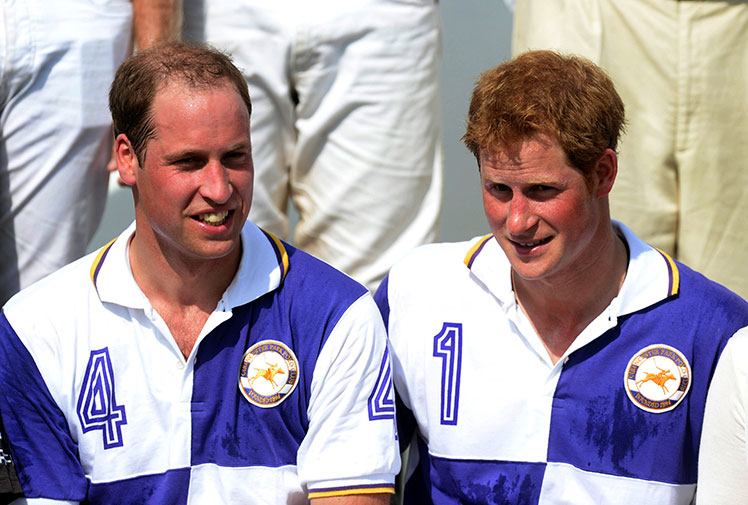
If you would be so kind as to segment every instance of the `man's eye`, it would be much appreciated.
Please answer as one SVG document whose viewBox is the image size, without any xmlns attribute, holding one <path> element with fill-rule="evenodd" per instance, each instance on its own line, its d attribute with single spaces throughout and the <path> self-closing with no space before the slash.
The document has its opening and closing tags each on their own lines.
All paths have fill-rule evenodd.
<svg viewBox="0 0 748 505">
<path fill-rule="evenodd" d="M 556 187 L 545 185 L 537 185 L 532 187 L 530 194 L 533 197 L 543 199 L 552 198 L 558 193 L 558 189 Z"/>
<path fill-rule="evenodd" d="M 492 195 L 496 199 L 502 201 L 506 201 L 512 197 L 512 189 L 508 186 L 504 184 L 498 183 L 489 183 L 486 187 L 488 193 Z"/>
<path fill-rule="evenodd" d="M 532 191 L 536 192 L 543 193 L 553 192 L 557 190 L 555 187 L 548 185 L 539 184 L 532 187 Z"/>
<path fill-rule="evenodd" d="M 248 159 L 249 154 L 245 151 L 236 151 L 234 152 L 230 152 L 225 154 L 223 158 L 223 163 L 230 165 L 241 165 L 245 164 Z"/>
</svg>

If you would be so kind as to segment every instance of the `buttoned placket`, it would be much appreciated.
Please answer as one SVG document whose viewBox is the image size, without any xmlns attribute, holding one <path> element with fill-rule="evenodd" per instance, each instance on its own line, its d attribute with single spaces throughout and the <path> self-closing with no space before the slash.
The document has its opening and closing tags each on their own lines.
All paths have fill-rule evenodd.
<svg viewBox="0 0 748 505">
<path fill-rule="evenodd" d="M 510 322 L 515 328 L 520 338 L 524 339 L 537 355 L 539 360 L 543 362 L 547 368 L 549 374 L 546 380 L 555 382 L 563 368 L 567 364 L 572 353 L 598 338 L 617 325 L 618 299 L 614 299 L 576 338 L 556 363 L 552 363 L 550 356 L 541 339 L 528 317 L 517 302 L 516 298 L 510 303 L 506 304 L 503 308 Z"/>
</svg>

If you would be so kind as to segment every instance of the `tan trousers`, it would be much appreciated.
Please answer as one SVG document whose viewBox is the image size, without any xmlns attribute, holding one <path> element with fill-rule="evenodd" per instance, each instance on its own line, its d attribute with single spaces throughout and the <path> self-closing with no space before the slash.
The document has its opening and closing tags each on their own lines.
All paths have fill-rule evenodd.
<svg viewBox="0 0 748 505">
<path fill-rule="evenodd" d="M 553 49 L 586 56 L 608 70 L 625 104 L 628 126 L 619 151 L 619 173 L 611 198 L 612 214 L 653 245 L 675 255 L 681 261 L 748 298 L 748 1 L 622 0 L 516 0 L 512 53 L 517 54 L 529 49 Z"/>
</svg>

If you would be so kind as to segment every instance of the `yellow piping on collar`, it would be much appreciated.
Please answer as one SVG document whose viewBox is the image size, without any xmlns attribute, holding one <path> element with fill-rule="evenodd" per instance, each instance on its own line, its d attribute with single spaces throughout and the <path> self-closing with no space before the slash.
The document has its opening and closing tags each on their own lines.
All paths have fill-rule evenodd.
<svg viewBox="0 0 748 505">
<path fill-rule="evenodd" d="M 469 250 L 464 259 L 464 263 L 466 267 L 470 268 L 473 260 L 475 259 L 474 257 L 477 253 L 489 239 L 493 237 L 491 233 L 482 238 Z"/>
<path fill-rule="evenodd" d="M 284 280 L 289 268 L 289 260 L 287 252 L 283 244 L 276 236 L 269 232 L 263 229 L 262 231 L 269 237 L 275 246 L 281 265 L 282 269 L 281 282 Z"/>
<path fill-rule="evenodd" d="M 96 281 L 96 277 L 101 263 L 104 257 L 117 239 L 116 237 L 113 239 L 103 247 L 101 249 L 95 258 L 92 264 L 90 271 L 90 277 L 92 282 L 97 290 Z"/>
<path fill-rule="evenodd" d="M 669 268 L 671 279 L 671 285 L 669 291 L 668 296 L 673 296 L 679 293 L 679 271 L 677 266 L 673 259 L 669 255 L 658 248 L 657 251 L 663 256 L 667 263 Z"/>
</svg>

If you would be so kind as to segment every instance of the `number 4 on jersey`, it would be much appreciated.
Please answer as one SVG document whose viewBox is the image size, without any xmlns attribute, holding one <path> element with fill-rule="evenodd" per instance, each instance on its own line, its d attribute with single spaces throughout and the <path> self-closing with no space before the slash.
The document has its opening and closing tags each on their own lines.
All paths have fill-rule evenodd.
<svg viewBox="0 0 748 505">
<path fill-rule="evenodd" d="M 117 405 L 115 398 L 115 389 L 113 368 L 107 348 L 91 351 L 77 406 L 77 413 L 84 433 L 94 430 L 102 430 L 104 448 L 109 449 L 123 446 L 121 425 L 127 424 L 125 409 L 124 405 Z"/>
<path fill-rule="evenodd" d="M 381 362 L 377 381 L 374 389 L 368 399 L 368 411 L 370 420 L 390 419 L 394 419 L 395 411 L 395 404 L 391 376 L 391 368 L 388 348 L 385 349 Z"/>
</svg>

